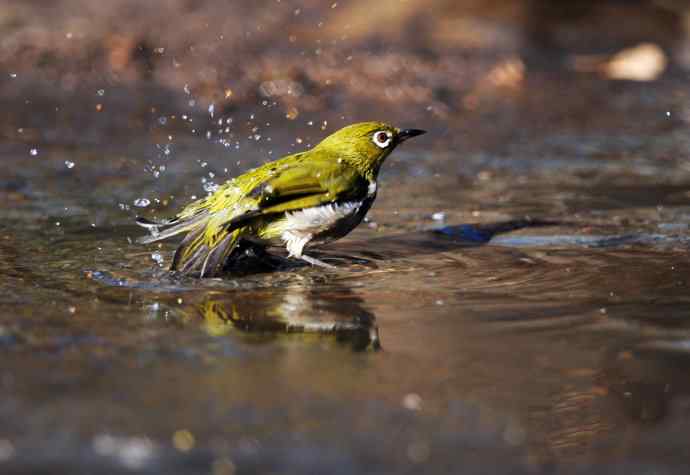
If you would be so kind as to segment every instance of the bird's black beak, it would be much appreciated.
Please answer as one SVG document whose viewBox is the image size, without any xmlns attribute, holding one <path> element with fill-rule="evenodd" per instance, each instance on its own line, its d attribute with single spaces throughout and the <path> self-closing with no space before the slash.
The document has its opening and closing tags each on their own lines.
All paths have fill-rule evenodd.
<svg viewBox="0 0 690 475">
<path fill-rule="evenodd" d="M 417 136 L 421 135 L 426 133 L 426 131 L 418 129 L 402 129 L 398 134 L 398 140 L 399 142 L 403 142 L 408 139 Z"/>
</svg>

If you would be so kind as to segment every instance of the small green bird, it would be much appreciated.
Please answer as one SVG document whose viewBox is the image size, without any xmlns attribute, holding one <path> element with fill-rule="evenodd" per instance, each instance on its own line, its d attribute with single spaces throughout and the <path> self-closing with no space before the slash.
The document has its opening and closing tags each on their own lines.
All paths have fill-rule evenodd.
<svg viewBox="0 0 690 475">
<path fill-rule="evenodd" d="M 313 265 L 333 267 L 303 253 L 305 247 L 332 241 L 345 236 L 361 222 L 376 197 L 378 173 L 383 162 L 396 146 L 410 138 L 426 132 L 418 129 L 399 129 L 380 122 L 364 122 L 345 127 L 329 136 L 312 149 L 284 157 L 251 170 L 222 184 L 213 194 L 189 204 L 173 219 L 157 223 L 139 217 L 136 222 L 150 231 L 152 235 L 137 239 L 141 243 L 151 243 L 182 233 L 187 233 L 175 253 L 170 269 L 185 274 L 199 273 L 200 277 L 214 277 L 221 274 L 225 265 L 243 240 L 262 246 L 285 246 L 290 256 L 301 259 Z"/>
</svg>

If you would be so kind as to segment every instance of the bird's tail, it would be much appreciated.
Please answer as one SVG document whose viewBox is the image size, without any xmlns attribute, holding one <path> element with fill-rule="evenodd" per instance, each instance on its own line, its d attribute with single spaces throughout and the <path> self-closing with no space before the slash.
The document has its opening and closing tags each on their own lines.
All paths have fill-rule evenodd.
<svg viewBox="0 0 690 475">
<path fill-rule="evenodd" d="M 169 220 L 157 221 L 153 221 L 140 217 L 136 218 L 136 223 L 149 231 L 150 235 L 137 238 L 137 243 L 146 244 L 163 240 L 178 234 L 189 231 L 199 227 L 203 228 L 209 217 L 209 213 L 205 212 L 201 212 L 189 217 L 183 218 L 177 217 Z"/>
<path fill-rule="evenodd" d="M 168 221 L 156 222 L 141 218 L 136 219 L 137 224 L 148 229 L 151 235 L 136 239 L 141 243 L 150 243 L 159 241 L 181 233 L 188 232 L 176 250 L 170 269 L 185 274 L 193 274 L 198 272 L 202 278 L 218 276 L 222 271 L 226 260 L 238 244 L 241 229 L 225 230 L 212 238 L 207 235 L 207 225 L 211 214 L 203 212 L 187 218 L 175 218 Z"/>
</svg>

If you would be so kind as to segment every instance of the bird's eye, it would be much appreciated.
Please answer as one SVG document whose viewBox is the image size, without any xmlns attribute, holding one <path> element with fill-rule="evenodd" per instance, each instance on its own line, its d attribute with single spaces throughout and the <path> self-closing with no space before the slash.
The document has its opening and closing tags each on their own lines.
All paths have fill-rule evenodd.
<svg viewBox="0 0 690 475">
<path fill-rule="evenodd" d="M 378 147 L 382 148 L 386 148 L 390 144 L 392 140 L 392 136 L 389 132 L 383 131 L 377 131 L 373 136 L 373 141 Z"/>
</svg>

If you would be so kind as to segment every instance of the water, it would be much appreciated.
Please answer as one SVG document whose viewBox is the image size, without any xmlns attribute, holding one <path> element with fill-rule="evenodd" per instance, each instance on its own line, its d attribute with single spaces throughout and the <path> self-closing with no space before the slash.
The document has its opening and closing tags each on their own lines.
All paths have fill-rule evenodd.
<svg viewBox="0 0 690 475">
<path fill-rule="evenodd" d="M 200 177 L 233 164 L 229 174 L 266 158 L 251 151 L 228 158 L 222 147 L 191 138 L 176 141 L 176 157 L 158 179 L 144 172 L 139 158 L 150 152 L 146 136 L 123 150 L 41 144 L 40 163 L 27 163 L 23 150 L 3 145 L 0 223 L 0 461 L 4 473 L 93 473 L 232 473 L 236 472 L 395 473 L 551 473 L 683 473 L 688 462 L 686 447 L 690 357 L 688 229 L 690 174 L 666 167 L 651 152 L 629 161 L 601 148 L 610 142 L 547 132 L 544 140 L 514 145 L 513 150 L 461 155 L 441 129 L 432 129 L 439 139 L 398 150 L 387 165 L 379 198 L 366 223 L 346 239 L 323 250 L 321 257 L 337 265 L 335 272 L 285 262 L 275 271 L 249 260 L 237 275 L 201 281 L 171 276 L 165 270 L 175 244 L 142 246 L 131 243 L 143 231 L 132 224 L 135 213 L 168 215 L 197 192 Z"/>
<path fill-rule="evenodd" d="M 367 2 L 327 3 L 235 2 L 229 15 L 227 2 L 205 1 L 191 9 L 187 1 L 156 2 L 149 15 L 123 1 L 101 6 L 97 13 L 55 3 L 55 15 L 20 7 L 6 9 L 7 47 L 1 49 L 0 192 L 0 474 L 71 473 L 228 474 L 237 473 L 488 473 L 686 474 L 690 399 L 689 245 L 690 235 L 690 138 L 686 73 L 675 69 L 653 82 L 609 81 L 594 72 L 539 71 L 554 62 L 578 63 L 566 46 L 577 42 L 584 54 L 610 53 L 631 40 L 660 41 L 675 30 L 629 20 L 609 5 L 607 20 L 579 21 L 583 25 L 615 25 L 600 36 L 574 29 L 570 18 L 558 30 L 555 12 L 529 1 L 522 14 L 510 6 L 500 18 L 467 12 L 462 2 L 403 2 L 394 9 L 374 8 Z M 366 221 L 347 238 L 323 249 L 318 257 L 336 265 L 334 272 L 283 261 L 244 260 L 229 277 L 201 281 L 168 274 L 174 242 L 144 246 L 133 242 L 146 231 L 134 225 L 135 216 L 164 217 L 245 169 L 305 148 L 349 122 L 378 119 L 430 131 L 397 150 L 384 167 L 377 200 Z M 540 51 L 542 38 L 552 38 L 555 51 Z M 150 28 L 163 17 L 168 28 Z M 112 35 L 112 18 L 123 28 Z"/>
</svg>

